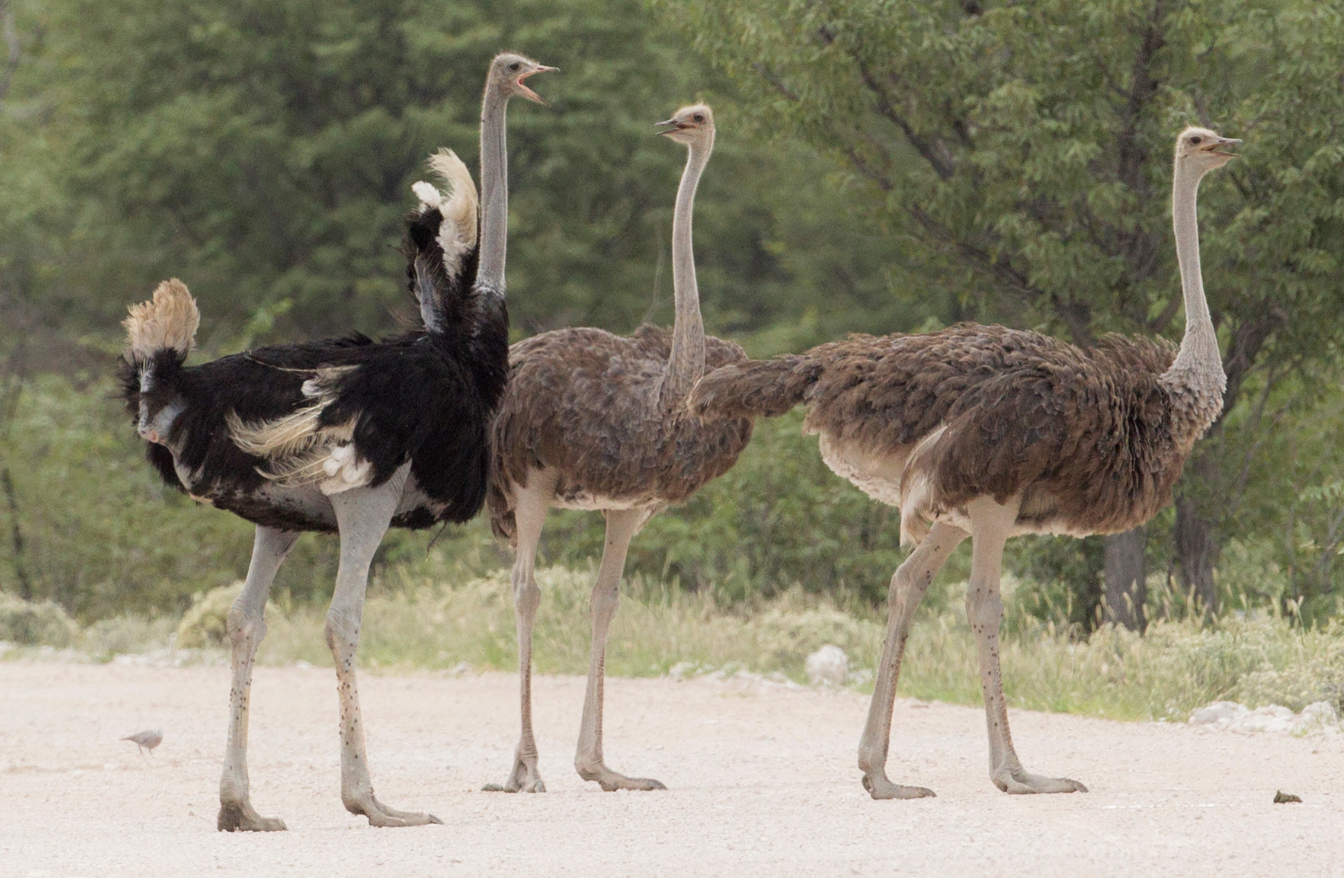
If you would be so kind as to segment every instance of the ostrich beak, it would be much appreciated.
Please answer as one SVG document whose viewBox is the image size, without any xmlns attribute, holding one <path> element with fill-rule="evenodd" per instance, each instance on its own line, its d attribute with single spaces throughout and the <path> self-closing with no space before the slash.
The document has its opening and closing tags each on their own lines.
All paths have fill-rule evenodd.
<svg viewBox="0 0 1344 878">
<path fill-rule="evenodd" d="M 1239 156 L 1238 154 L 1229 150 L 1243 143 L 1242 139 L 1224 138 L 1219 137 L 1219 140 L 1207 147 L 1205 151 L 1218 155 L 1230 158 Z"/>
<path fill-rule="evenodd" d="M 521 74 L 516 78 L 515 84 L 519 94 L 528 99 L 545 106 L 550 107 L 549 103 L 524 84 L 523 80 L 538 73 L 549 72 L 559 72 L 558 68 L 540 65 L 533 69 Z"/>
<path fill-rule="evenodd" d="M 656 132 L 657 134 L 666 135 L 679 131 L 684 130 L 689 127 L 686 123 L 680 122 L 675 119 L 671 119 L 655 123 L 655 127 L 660 126 L 671 126 L 663 130 Z"/>
</svg>

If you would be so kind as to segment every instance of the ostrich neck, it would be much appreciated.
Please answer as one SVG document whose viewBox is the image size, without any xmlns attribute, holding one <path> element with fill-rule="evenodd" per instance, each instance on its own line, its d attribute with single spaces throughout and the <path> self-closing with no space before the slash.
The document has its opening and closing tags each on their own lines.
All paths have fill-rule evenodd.
<svg viewBox="0 0 1344 878">
<path fill-rule="evenodd" d="M 708 144 L 694 143 L 690 145 L 688 159 L 680 184 L 674 214 L 672 242 L 672 258 L 675 316 L 670 357 L 661 392 L 661 401 L 665 404 L 678 404 L 685 399 L 697 381 L 703 376 L 705 367 L 705 335 L 700 308 L 692 244 L 692 220 L 694 199 L 698 182 L 712 150 L 712 138 Z"/>
<path fill-rule="evenodd" d="M 1200 178 L 1177 162 L 1173 184 L 1173 220 L 1186 314 L 1185 334 L 1175 361 L 1160 378 L 1176 402 L 1173 425 L 1185 440 L 1193 443 L 1221 413 L 1226 381 L 1216 335 L 1205 296 L 1200 261 L 1197 215 L 1197 192 Z"/>
<path fill-rule="evenodd" d="M 503 299 L 505 295 L 505 270 L 508 214 L 506 124 L 507 95 L 503 94 L 493 80 L 487 87 L 483 100 L 480 135 L 481 171 L 481 214 L 482 232 L 476 286 L 484 296 Z"/>
</svg>

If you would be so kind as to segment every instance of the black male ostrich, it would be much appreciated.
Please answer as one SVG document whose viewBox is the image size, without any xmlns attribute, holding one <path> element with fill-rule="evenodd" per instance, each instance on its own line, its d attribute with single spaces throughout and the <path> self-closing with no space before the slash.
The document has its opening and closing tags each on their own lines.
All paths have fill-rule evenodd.
<svg viewBox="0 0 1344 878">
<path fill-rule="evenodd" d="M 340 533 L 340 565 L 325 632 L 339 681 L 342 751 L 342 799 L 348 811 L 366 815 L 374 826 L 403 826 L 440 822 L 430 814 L 393 810 L 375 799 L 367 766 L 354 669 L 369 564 L 388 526 L 415 528 L 470 519 L 483 504 L 488 474 L 488 423 L 506 382 L 508 321 L 504 293 L 507 205 L 505 117 L 507 99 L 515 94 L 540 101 L 522 80 L 547 68 L 520 56 L 503 53 L 491 63 L 484 94 L 481 135 L 483 205 L 478 243 L 476 194 L 465 166 L 449 152 L 431 161 L 453 189 L 445 201 L 432 186 L 416 185 L 422 206 L 409 217 L 405 245 L 411 289 L 419 301 L 425 327 L 379 343 L 363 337 L 263 348 L 192 367 L 183 366 L 200 319 L 194 301 L 180 280 L 166 281 L 128 317 L 124 397 L 149 448 L 149 458 L 169 485 L 255 522 L 257 531 L 248 579 L 229 616 L 233 676 L 229 738 L 221 785 L 220 830 L 280 830 L 284 822 L 259 816 L 250 804 L 246 754 L 248 705 L 253 657 L 265 631 L 262 613 L 275 573 L 301 530 Z"/>
</svg>

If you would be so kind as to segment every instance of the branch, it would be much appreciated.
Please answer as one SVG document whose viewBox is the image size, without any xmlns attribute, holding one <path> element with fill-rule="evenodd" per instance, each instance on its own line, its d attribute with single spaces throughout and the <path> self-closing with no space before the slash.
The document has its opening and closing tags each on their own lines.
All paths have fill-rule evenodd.
<svg viewBox="0 0 1344 878">
<path fill-rule="evenodd" d="M 927 140 L 919 136 L 908 122 L 897 111 L 885 89 L 862 61 L 856 57 L 855 61 L 858 66 L 864 83 L 876 97 L 879 113 L 900 128 L 906 139 L 919 153 L 941 179 L 946 180 L 953 175 L 954 169 L 948 161 L 938 154 Z"/>
<path fill-rule="evenodd" d="M 1094 347 L 1096 340 L 1090 326 L 1091 310 L 1087 304 L 1071 298 L 1066 301 L 1056 294 L 1051 296 L 1053 310 L 1060 319 L 1068 327 L 1074 344 L 1080 347 Z"/>
<path fill-rule="evenodd" d="M 925 230 L 941 240 L 962 256 L 1005 283 L 1030 304 L 1040 299 L 1042 292 L 1034 287 L 1026 276 L 1006 262 L 993 256 L 985 250 L 960 239 L 920 207 L 911 205 L 906 207 L 907 213 L 919 223 Z"/>
<path fill-rule="evenodd" d="M 1264 345 L 1278 328 L 1286 324 L 1286 313 L 1266 296 L 1258 302 L 1252 315 L 1235 328 L 1224 361 L 1224 370 L 1227 376 L 1227 386 L 1224 397 L 1223 417 L 1235 406 L 1243 383 Z"/>
<path fill-rule="evenodd" d="M 907 141 L 913 146 L 943 180 L 950 178 L 954 170 L 944 158 L 936 153 L 928 141 L 917 134 L 913 128 L 897 110 L 886 89 L 859 56 L 856 37 L 855 51 L 847 52 L 857 67 L 864 83 L 877 99 L 879 113 L 900 128 Z M 818 37 L 825 46 L 834 46 L 836 39 L 835 31 L 829 25 L 824 25 L 818 29 Z"/>
<path fill-rule="evenodd" d="M 4 0 L 0 0 L 0 32 L 3 36 L 7 52 L 7 57 L 3 73 L 0 77 L 0 102 L 3 102 L 12 83 L 14 75 L 19 65 L 21 56 L 20 44 L 14 22 L 14 17 L 7 4 Z"/>
<path fill-rule="evenodd" d="M 841 150 L 860 174 L 874 183 L 885 193 L 889 193 L 894 188 L 888 179 L 871 168 L 868 162 L 853 146 L 841 147 Z"/>
<path fill-rule="evenodd" d="M 762 63 L 758 62 L 752 65 L 754 70 L 771 85 L 774 89 L 791 102 L 798 103 L 802 99 L 786 85 L 780 77 Z"/>
<path fill-rule="evenodd" d="M 9 467 L 5 466 L 0 472 L 0 486 L 4 493 L 11 520 L 11 538 L 14 555 L 14 568 L 19 588 L 19 596 L 26 601 L 31 601 L 33 597 L 32 586 L 25 565 L 25 543 L 20 524 L 20 513 Z"/>
<path fill-rule="evenodd" d="M 1165 0 L 1155 0 L 1148 18 L 1147 25 L 1131 71 L 1128 100 L 1122 114 L 1122 127 L 1118 137 L 1118 178 L 1133 191 L 1146 196 L 1147 188 L 1143 175 L 1147 154 L 1138 139 L 1138 124 L 1144 110 L 1158 92 L 1161 81 L 1152 75 L 1150 68 L 1156 54 L 1166 44 L 1161 28 Z"/>
<path fill-rule="evenodd" d="M 1160 335 L 1169 325 L 1184 302 L 1181 298 L 1172 295 L 1161 313 L 1147 324 L 1148 331 Z"/>
</svg>

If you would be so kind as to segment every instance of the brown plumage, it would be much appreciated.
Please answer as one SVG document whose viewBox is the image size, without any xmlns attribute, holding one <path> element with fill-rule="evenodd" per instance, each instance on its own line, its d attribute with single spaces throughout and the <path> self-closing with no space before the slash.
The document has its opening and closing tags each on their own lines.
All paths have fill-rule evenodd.
<svg viewBox="0 0 1344 878">
<path fill-rule="evenodd" d="M 864 456 L 883 458 L 883 471 L 899 468 L 896 493 L 881 472 L 866 478 L 850 465 L 843 474 L 876 498 L 901 506 L 903 535 L 915 543 L 927 532 L 927 523 L 963 508 L 973 498 L 987 494 L 1000 503 L 1021 494 L 1018 525 L 1031 531 L 1086 534 L 1121 532 L 1150 519 L 1169 499 L 1193 439 L 1181 443 L 1173 433 L 1171 399 L 1158 380 L 1175 358 L 1173 346 L 1141 338 L 1107 337 L 1095 348 L 1083 349 L 1034 332 L 965 323 L 936 333 L 879 337 L 860 335 L 818 347 L 802 355 L 740 364 L 708 374 L 695 389 L 691 405 L 696 414 L 721 418 L 777 415 L 802 402 L 809 406 L 804 430 L 824 435 L 829 462 Z"/>
<path fill-rule="evenodd" d="M 584 779 L 597 781 L 604 790 L 664 788 L 656 779 L 627 777 L 606 767 L 602 752 L 603 684 L 607 633 L 619 599 L 619 587 L 629 542 L 652 517 L 671 503 L 681 502 L 732 466 L 750 437 L 751 419 L 743 417 L 700 419 L 684 408 L 687 394 L 708 368 L 746 361 L 738 345 L 704 336 L 691 245 L 693 199 L 698 180 L 712 150 L 714 129 L 710 108 L 699 105 L 680 109 L 662 133 L 690 148 L 674 214 L 672 255 L 675 319 L 672 331 L 643 326 L 627 339 L 598 329 L 567 329 L 546 333 L 512 346 L 510 379 L 492 429 L 492 471 L 487 497 L 493 529 L 517 546 L 513 584 L 518 623 L 522 734 L 507 783 L 486 789 L 537 792 L 545 790 L 538 771 L 530 701 L 532 627 L 541 595 L 534 578 L 535 557 L 547 510 L 552 506 L 601 511 L 606 519 L 606 542 L 592 597 L 593 636 L 587 689 L 575 766 Z"/>
<path fill-rule="evenodd" d="M 893 784 L 885 775 L 893 701 L 901 659 L 916 607 L 938 571 L 962 540 L 972 537 L 972 566 L 966 608 L 977 642 L 990 742 L 990 777 L 1001 790 L 1017 793 L 1086 791 L 1076 780 L 1036 776 L 1022 769 L 1009 733 L 998 653 L 998 630 L 1002 615 L 999 580 L 1004 543 L 1021 533 L 1097 534 L 1125 531 L 1149 520 L 1171 499 L 1172 489 L 1196 440 L 1221 413 L 1225 378 L 1200 275 L 1196 199 L 1200 178 L 1231 159 L 1228 140 L 1207 129 L 1189 128 L 1178 136 L 1173 179 L 1173 222 L 1186 311 L 1186 334 L 1179 351 L 1150 340 L 1109 336 L 1094 348 L 1079 348 L 1038 333 L 966 324 L 923 335 L 858 336 L 771 361 L 735 364 L 703 377 L 687 402 L 693 412 L 711 418 L 779 415 L 798 403 L 809 405 L 804 430 L 820 434 L 819 448 L 828 466 L 874 498 L 901 509 L 902 541 L 917 546 L 892 578 L 888 630 L 858 757 L 864 785 L 875 798 L 911 798 L 933 794 L 927 789 Z"/>
<path fill-rule="evenodd" d="M 604 499 L 634 506 L 659 507 L 683 501 L 731 467 L 749 440 L 752 420 L 742 417 L 701 420 L 680 407 L 658 407 L 658 394 L 671 352 L 671 331 L 644 324 L 630 338 L 591 328 L 560 329 L 512 345 L 510 380 L 492 430 L 492 474 L 487 496 L 492 528 L 512 543 L 516 538 L 513 504 L 514 486 L 526 486 L 531 471 L 545 469 L 557 473 L 556 505 L 595 509 Z M 743 349 L 733 342 L 706 337 L 706 367 L 711 369 L 747 360 Z"/>
</svg>

